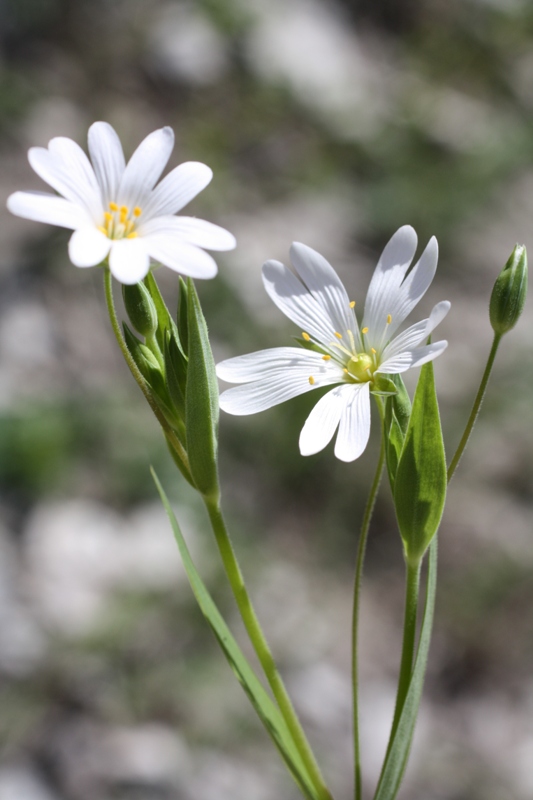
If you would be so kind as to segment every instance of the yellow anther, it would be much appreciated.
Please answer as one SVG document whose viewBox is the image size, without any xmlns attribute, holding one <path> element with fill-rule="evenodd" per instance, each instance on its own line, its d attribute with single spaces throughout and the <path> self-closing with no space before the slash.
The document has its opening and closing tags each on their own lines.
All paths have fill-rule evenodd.
<svg viewBox="0 0 533 800">
<path fill-rule="evenodd" d="M 374 348 L 371 348 L 371 352 L 374 354 L 378 353 L 377 352 Z"/>
<path fill-rule="evenodd" d="M 114 212 L 118 211 L 118 206 L 116 203 L 112 202 L 110 202 L 109 205 L 110 210 Z"/>
<path fill-rule="evenodd" d="M 142 213 L 142 209 L 140 207 L 136 206 L 133 210 L 133 214 L 135 217 L 139 217 Z"/>
<path fill-rule="evenodd" d="M 347 374 L 348 374 L 348 370 L 347 368 L 343 368 L 343 372 Z"/>
<path fill-rule="evenodd" d="M 104 218 L 109 222 L 113 220 L 113 215 L 109 212 L 104 212 Z"/>
<path fill-rule="evenodd" d="M 352 308 L 353 309 L 356 305 L 356 301 L 351 301 L 349 304 L 350 308 Z"/>
<path fill-rule="evenodd" d="M 98 230 L 101 232 L 107 237 L 108 236 L 108 232 L 107 229 L 99 225 Z"/>
<path fill-rule="evenodd" d="M 123 214 L 127 215 L 129 212 L 129 210 L 127 206 L 124 205 L 120 207 L 120 211 L 122 215 Z"/>
<path fill-rule="evenodd" d="M 302 332 L 302 336 L 305 341 L 310 341 L 311 338 L 309 334 L 305 332 Z"/>
<path fill-rule="evenodd" d="M 313 376 L 309 376 L 309 383 L 310 385 L 314 385 L 315 384 L 315 380 Z"/>
<path fill-rule="evenodd" d="M 369 330 L 369 328 L 368 327 L 364 327 L 362 330 L 362 334 L 367 334 Z"/>
<path fill-rule="evenodd" d="M 125 237 L 128 239 L 133 239 L 138 237 L 138 233 L 136 232 L 132 232 Z"/>
<path fill-rule="evenodd" d="M 387 324 L 391 324 L 392 320 L 392 316 L 389 314 L 387 317 Z"/>
<path fill-rule="evenodd" d="M 342 339 L 342 334 L 338 332 L 335 332 L 334 334 L 338 339 Z"/>
<path fill-rule="evenodd" d="M 322 358 L 324 361 L 329 361 L 331 358 L 331 356 L 329 355 L 323 355 Z"/>
</svg>

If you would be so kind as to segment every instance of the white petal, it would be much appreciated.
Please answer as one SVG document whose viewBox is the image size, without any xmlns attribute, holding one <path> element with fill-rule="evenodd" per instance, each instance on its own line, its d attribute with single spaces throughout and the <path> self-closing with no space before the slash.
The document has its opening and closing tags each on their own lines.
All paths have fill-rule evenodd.
<svg viewBox="0 0 533 800">
<path fill-rule="evenodd" d="M 111 125 L 105 122 L 96 122 L 89 127 L 88 138 L 88 146 L 91 159 L 102 194 L 103 203 L 106 209 L 110 201 L 116 202 L 118 194 L 118 189 L 125 167 L 125 160 L 119 137 Z"/>
<path fill-rule="evenodd" d="M 198 162 L 185 162 L 172 170 L 157 186 L 151 194 L 146 203 L 143 213 L 148 219 L 154 216 L 174 214 L 178 212 L 209 184 L 213 176 L 212 170 L 205 164 Z"/>
<path fill-rule="evenodd" d="M 254 381 L 260 381 L 282 372 L 288 375 L 292 374 L 301 377 L 309 382 L 309 377 L 313 376 L 315 382 L 314 386 L 319 386 L 341 381 L 345 378 L 342 368 L 333 361 L 324 361 L 321 355 L 315 352 L 293 347 L 282 347 L 269 349 L 229 359 L 219 363 L 216 368 L 217 374 L 220 379 L 232 383 L 248 383 Z"/>
<path fill-rule="evenodd" d="M 370 431 L 370 405 L 369 382 L 352 387 L 356 390 L 352 392 L 342 414 L 334 452 L 336 457 L 343 461 L 348 462 L 355 460 L 363 453 L 368 442 Z"/>
<path fill-rule="evenodd" d="M 150 256 L 156 261 L 182 274 L 187 275 L 193 278 L 206 279 L 212 278 L 217 274 L 218 268 L 213 258 L 208 254 L 199 248 L 182 241 L 179 235 L 170 233 L 156 233 L 148 235 L 144 235 L 142 239 Z"/>
<path fill-rule="evenodd" d="M 377 265 L 370 283 L 365 304 L 363 327 L 369 327 L 368 341 L 373 346 L 380 342 L 386 325 L 387 315 L 392 314 L 393 304 L 401 284 L 414 256 L 417 245 L 417 236 L 412 226 L 402 226 L 392 237 L 384 249 Z"/>
<path fill-rule="evenodd" d="M 351 391 L 355 386 L 338 386 L 323 396 L 317 403 L 309 415 L 300 434 L 299 443 L 301 455 L 306 456 L 312 455 L 324 449 L 331 440 L 339 423 L 344 408 L 349 399 Z"/>
<path fill-rule="evenodd" d="M 432 310 L 429 318 L 421 321 L 411 326 L 396 337 L 390 343 L 384 350 L 382 356 L 383 362 L 398 354 L 417 346 L 430 334 L 445 317 L 450 310 L 451 304 L 447 301 L 442 301 L 436 304 Z"/>
<path fill-rule="evenodd" d="M 109 265 L 112 275 L 120 282 L 127 285 L 135 284 L 140 281 L 145 277 L 149 270 L 150 265 L 149 256 L 146 250 L 143 240 L 139 238 L 133 239 L 125 239 L 113 241 L 109 257 Z"/>
<path fill-rule="evenodd" d="M 436 238 L 432 237 L 417 263 L 410 272 L 402 284 L 389 312 L 392 316 L 392 322 L 388 329 L 388 336 L 393 334 L 424 295 L 432 282 L 436 271 L 438 258 L 438 244 Z"/>
<path fill-rule="evenodd" d="M 67 148 L 60 143 L 67 141 L 77 149 L 77 145 L 69 140 L 61 139 L 58 147 L 56 140 L 50 141 L 50 148 L 55 141 L 56 145 L 53 150 L 39 147 L 30 148 L 28 155 L 29 162 L 36 173 L 48 184 L 68 200 L 80 206 L 89 213 L 94 222 L 99 224 L 103 211 L 100 193 L 93 173 L 94 184 L 83 175 L 83 168 L 77 169 L 68 164 L 71 159 L 67 156 Z"/>
<path fill-rule="evenodd" d="M 80 207 L 61 197 L 52 194 L 33 192 L 16 192 L 7 199 L 7 206 L 11 213 L 21 217 L 70 229 L 75 229 L 92 223 L 88 214 Z"/>
<path fill-rule="evenodd" d="M 139 235 L 144 236 L 154 233 L 167 233 L 175 236 L 190 244 L 203 248 L 220 251 L 233 249 L 236 245 L 235 237 L 228 231 L 223 228 L 211 223 L 197 218 L 169 216 L 167 215 L 154 218 L 139 226 Z"/>
<path fill-rule="evenodd" d="M 335 350 L 331 348 L 331 342 L 335 340 L 335 328 L 332 321 L 323 308 L 311 294 L 300 280 L 286 267 L 280 262 L 271 260 L 264 263 L 262 272 L 265 288 L 270 297 L 283 313 L 299 327 L 301 332 L 305 332 L 331 352 L 335 354 Z"/>
<path fill-rule="evenodd" d="M 165 127 L 150 134 L 144 139 L 133 154 L 126 167 L 119 185 L 117 204 L 126 205 L 131 209 L 139 205 L 143 210 L 151 192 L 170 158 L 174 143 L 174 133 L 170 127 Z"/>
<path fill-rule="evenodd" d="M 99 264 L 105 259 L 109 252 L 111 245 L 111 240 L 93 226 L 88 226 L 76 230 L 71 237 L 69 243 L 69 256 L 72 263 L 78 267 L 90 267 Z"/>
<path fill-rule="evenodd" d="M 388 359 L 379 365 L 379 369 L 375 372 L 386 374 L 397 374 L 402 373 L 411 368 L 417 367 L 439 356 L 447 347 L 447 341 L 443 340 L 438 342 L 415 348 L 411 350 L 400 353 Z"/>
<path fill-rule="evenodd" d="M 344 334 L 348 329 L 352 332 L 359 343 L 359 332 L 354 312 L 350 306 L 350 301 L 343 284 L 335 271 L 326 259 L 313 249 L 295 241 L 291 248 L 291 260 L 300 278 L 327 315 L 335 330 Z"/>
<path fill-rule="evenodd" d="M 261 382 L 246 383 L 229 389 L 223 392 L 220 397 L 220 408 L 228 413 L 235 415 L 249 415 L 268 409 L 285 401 L 314 389 L 307 377 L 296 374 L 288 376 L 285 370 L 281 372 L 271 374 L 269 378 Z"/>
</svg>

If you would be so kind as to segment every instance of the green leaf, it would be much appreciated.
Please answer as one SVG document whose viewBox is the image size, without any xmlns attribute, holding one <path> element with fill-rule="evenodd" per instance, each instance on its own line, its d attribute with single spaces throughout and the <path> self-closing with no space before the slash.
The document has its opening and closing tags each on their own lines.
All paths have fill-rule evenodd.
<svg viewBox="0 0 533 800">
<path fill-rule="evenodd" d="M 401 782 L 407 763 L 415 727 L 425 676 L 433 622 L 437 577 L 437 559 L 438 541 L 435 535 L 430 547 L 425 605 L 417 654 L 407 695 L 394 738 L 391 743 L 384 763 L 374 800 L 394 800 L 400 787 Z"/>
<path fill-rule="evenodd" d="M 188 353 L 188 295 L 187 286 L 183 279 L 180 276 L 179 283 L 179 292 L 177 316 L 177 323 L 181 344 L 186 357 Z"/>
<path fill-rule="evenodd" d="M 262 722 L 303 794 L 309 800 L 319 800 L 319 796 L 307 772 L 280 711 L 269 696 L 242 652 L 221 615 L 195 567 L 173 511 L 153 468 L 152 474 L 173 530 L 180 553 L 191 587 L 202 612 L 212 630 L 230 665 Z"/>
<path fill-rule="evenodd" d="M 144 280 L 146 286 L 149 292 L 157 312 L 158 322 L 158 328 L 156 334 L 156 338 L 159 346 L 162 352 L 164 351 L 165 333 L 169 329 L 176 340 L 177 347 L 184 353 L 180 339 L 178 329 L 167 308 L 156 281 L 151 271 L 150 271 Z"/>
<path fill-rule="evenodd" d="M 411 401 L 403 380 L 399 373 L 388 376 L 395 385 L 397 389 L 397 393 L 390 403 L 387 403 L 387 407 L 394 411 L 404 436 L 406 434 L 411 414 Z"/>
<path fill-rule="evenodd" d="M 168 392 L 178 416 L 184 421 L 186 412 L 185 407 L 185 398 L 187 374 L 187 360 L 179 349 L 175 337 L 167 330 L 165 338 L 164 354 L 165 372 Z"/>
<path fill-rule="evenodd" d="M 406 559 L 409 563 L 416 563 L 421 559 L 437 530 L 442 516 L 446 496 L 447 480 L 446 461 L 438 406 L 434 383 L 433 366 L 430 361 L 422 367 L 413 403 L 411 415 L 394 482 L 394 502 Z"/>
<path fill-rule="evenodd" d="M 390 414 L 390 421 L 388 431 L 386 429 L 386 459 L 387 467 L 391 488 L 394 494 L 394 488 L 397 468 L 404 442 L 404 434 L 393 409 Z"/>
<path fill-rule="evenodd" d="M 191 474 L 199 491 L 205 496 L 218 494 L 217 446 L 218 442 L 218 388 L 213 357 L 209 341 L 207 327 L 193 282 L 188 278 L 188 367 L 186 391 L 186 415 L 187 449 Z"/>
</svg>

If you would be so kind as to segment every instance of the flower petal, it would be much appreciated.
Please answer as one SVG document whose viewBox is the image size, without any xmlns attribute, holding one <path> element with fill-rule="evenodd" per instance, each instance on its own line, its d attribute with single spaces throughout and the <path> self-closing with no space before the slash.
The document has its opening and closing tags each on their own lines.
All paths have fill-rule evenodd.
<svg viewBox="0 0 533 800">
<path fill-rule="evenodd" d="M 111 245 L 111 240 L 93 226 L 86 226 L 75 231 L 71 237 L 69 243 L 69 256 L 72 263 L 78 267 L 90 267 L 99 264 L 105 259 L 109 252 Z"/>
<path fill-rule="evenodd" d="M 392 316 L 392 322 L 388 327 L 388 336 L 392 335 L 406 318 L 424 295 L 432 282 L 436 271 L 438 258 L 438 244 L 436 238 L 432 237 L 417 263 L 410 272 L 402 284 L 396 296 L 389 312 Z"/>
<path fill-rule="evenodd" d="M 268 349 L 222 361 L 216 367 L 217 374 L 220 379 L 231 383 L 246 383 L 268 379 L 271 375 L 283 372 L 288 375 L 296 372 L 309 382 L 309 376 L 314 376 L 315 386 L 319 386 L 344 380 L 344 374 L 341 367 L 332 361 L 324 361 L 319 353 L 294 347 L 281 347 Z"/>
<path fill-rule="evenodd" d="M 118 205 L 124 205 L 131 209 L 138 205 L 142 210 L 149 198 L 149 194 L 157 182 L 169 159 L 174 145 L 174 133 L 170 127 L 164 127 L 148 135 L 137 148 L 130 159 L 125 169 L 119 186 L 117 201 Z"/>
<path fill-rule="evenodd" d="M 79 182 L 72 173 L 68 172 L 61 161 L 57 156 L 52 154 L 48 149 L 40 147 L 32 147 L 27 154 L 30 164 L 36 173 L 47 183 L 65 198 L 88 212 L 95 223 L 98 217 L 97 209 L 101 202 L 99 196 L 94 195 L 89 186 Z"/>
<path fill-rule="evenodd" d="M 439 356 L 446 348 L 448 344 L 447 340 L 443 340 L 438 342 L 405 351 L 394 356 L 381 363 L 376 373 L 391 374 L 397 374 L 402 373 L 411 368 L 417 367 Z"/>
<path fill-rule="evenodd" d="M 166 215 L 154 218 L 143 224 L 139 228 L 139 235 L 144 236 L 154 233 L 167 233 L 195 246 L 212 250 L 232 250 L 236 245 L 235 237 L 227 230 L 209 222 L 191 217 L 179 217 Z"/>
<path fill-rule="evenodd" d="M 178 234 L 166 231 L 143 236 L 142 239 L 150 256 L 156 261 L 180 273 L 194 278 L 207 279 L 214 277 L 218 271 L 217 264 L 209 254 L 199 248 L 181 240 Z"/>
<path fill-rule="evenodd" d="M 143 240 L 139 238 L 133 239 L 123 239 L 112 242 L 112 245 L 109 257 L 109 265 L 112 275 L 120 282 L 127 285 L 134 284 L 142 280 L 148 272 L 150 267 L 150 261 Z"/>
<path fill-rule="evenodd" d="M 200 192 L 208 185 L 213 176 L 212 170 L 205 164 L 198 162 L 185 162 L 172 170 L 157 186 L 148 198 L 143 211 L 146 218 L 151 218 L 155 216 L 174 214 L 179 211 L 185 206 Z"/>
<path fill-rule="evenodd" d="M 336 457 L 345 462 L 350 462 L 358 458 L 364 451 L 369 440 L 371 418 L 370 407 L 369 382 L 353 386 L 354 391 L 350 394 L 342 414 L 334 452 Z"/>
<path fill-rule="evenodd" d="M 332 321 L 324 309 L 306 288 L 299 278 L 280 262 L 271 260 L 264 263 L 262 272 L 265 288 L 272 300 L 285 315 L 299 327 L 301 331 L 306 332 L 332 354 L 336 355 L 336 350 L 331 346 L 335 339 L 335 328 Z"/>
<path fill-rule="evenodd" d="M 394 303 L 397 297 L 399 289 L 414 256 L 417 245 L 417 237 L 414 229 L 407 225 L 400 228 L 392 237 L 384 249 L 371 279 L 365 303 L 363 326 L 369 328 L 368 341 L 370 345 L 379 348 L 387 323 L 387 316 L 393 312 Z"/>
<path fill-rule="evenodd" d="M 331 440 L 339 423 L 343 411 L 349 398 L 354 385 L 348 386 L 344 385 L 337 387 L 323 396 L 317 403 L 309 415 L 300 434 L 299 442 L 300 452 L 302 456 L 312 455 L 324 449 Z"/>
<path fill-rule="evenodd" d="M 447 301 L 442 301 L 436 304 L 432 310 L 429 318 L 421 321 L 411 326 L 396 337 L 390 343 L 384 350 L 382 356 L 383 362 L 398 354 L 417 346 L 430 334 L 445 317 L 450 310 L 451 304 Z"/>
<path fill-rule="evenodd" d="M 75 229 L 91 223 L 89 215 L 78 205 L 52 194 L 36 192 L 23 192 L 19 191 L 11 195 L 7 201 L 7 206 L 11 213 L 21 217 L 70 229 Z"/>
<path fill-rule="evenodd" d="M 101 190 L 103 205 L 107 209 L 109 202 L 116 201 L 118 194 L 118 189 L 125 167 L 125 161 L 120 139 L 112 126 L 105 122 L 96 122 L 89 127 L 88 138 L 88 146 L 91 159 L 99 186 Z"/>
<path fill-rule="evenodd" d="M 330 320 L 335 330 L 344 334 L 349 329 L 354 335 L 359 343 L 359 330 L 357 325 L 354 311 L 350 306 L 350 301 L 344 286 L 334 269 L 324 257 L 311 248 L 295 241 L 291 247 L 291 260 L 300 278 Z"/>
</svg>

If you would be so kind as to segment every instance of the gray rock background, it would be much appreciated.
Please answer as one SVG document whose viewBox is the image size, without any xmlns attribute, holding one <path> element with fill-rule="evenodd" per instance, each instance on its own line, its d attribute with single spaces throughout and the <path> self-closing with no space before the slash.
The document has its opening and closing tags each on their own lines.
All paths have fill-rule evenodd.
<svg viewBox="0 0 533 800">
<path fill-rule="evenodd" d="M 83 144 L 91 121 L 104 118 L 117 127 L 128 155 L 145 134 L 167 123 L 175 129 L 177 142 L 170 166 L 194 158 L 212 165 L 216 179 L 187 211 L 232 229 L 239 249 L 220 257 L 220 276 L 198 286 L 218 359 L 288 342 L 295 332 L 263 293 L 259 269 L 266 257 L 286 260 L 291 240 L 305 241 L 333 262 L 356 300 L 362 299 L 381 247 L 400 224 L 414 224 L 422 244 L 435 233 L 442 249 L 438 275 L 418 313 L 447 297 L 453 309 L 441 329 L 451 344 L 436 367 L 448 452 L 454 452 L 491 343 L 487 306 L 492 284 L 517 240 L 533 247 L 533 16 L 526 0 L 402 0 L 396 3 L 340 0 L 200 0 L 193 2 L 153 0 L 0 0 L 0 196 L 16 189 L 44 188 L 27 163 L 26 148 L 64 134 Z M 154 464 L 169 492 L 200 569 L 237 635 L 243 635 L 201 507 L 171 465 L 160 435 L 115 347 L 106 316 L 100 271 L 74 269 L 66 256 L 67 233 L 4 214 L 0 225 L 0 800 L 266 800 L 298 796 L 196 609 L 147 468 Z M 518 328 L 505 339 L 474 439 L 451 488 L 441 535 L 440 586 L 429 672 L 412 758 L 401 797 L 408 800 L 529 800 L 533 792 L 533 496 L 532 313 L 530 301 Z M 330 450 L 305 460 L 297 453 L 298 432 L 314 400 L 308 396 L 254 417 L 221 419 L 221 470 L 229 518 L 251 592 L 336 798 L 351 796 L 349 641 L 351 589 L 358 526 L 376 456 L 376 440 L 355 465 L 337 463 Z M 399 651 L 403 584 L 401 549 L 385 484 L 372 530 L 362 608 L 362 700 L 365 783 L 368 798 L 376 781 L 391 719 Z M 162 269 L 157 276 L 170 305 L 175 303 L 176 278 Z"/>
</svg>

